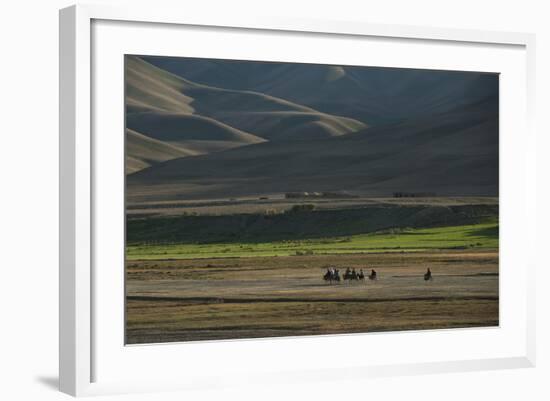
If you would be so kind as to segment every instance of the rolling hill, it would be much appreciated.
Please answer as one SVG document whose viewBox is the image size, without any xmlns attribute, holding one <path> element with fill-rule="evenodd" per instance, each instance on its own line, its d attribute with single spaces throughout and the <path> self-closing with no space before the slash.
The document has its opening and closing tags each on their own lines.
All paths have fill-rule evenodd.
<svg viewBox="0 0 550 401">
<path fill-rule="evenodd" d="M 366 128 L 366 124 L 349 118 L 331 115 L 282 99 L 261 93 L 250 91 L 229 90 L 195 83 L 158 68 L 135 56 L 126 56 L 126 123 L 127 127 L 148 137 L 182 149 L 187 154 L 182 154 L 177 157 L 217 152 L 233 148 L 262 142 L 266 140 L 300 140 L 344 135 Z M 173 153 L 168 153 L 159 159 L 158 155 L 144 155 L 142 147 L 138 156 L 133 154 L 133 147 L 128 148 L 128 172 L 133 172 L 151 165 L 158 161 L 176 157 Z M 148 159 L 147 164 L 138 161 Z"/>
<path fill-rule="evenodd" d="M 127 149 L 127 192 L 129 201 L 223 198 L 299 191 L 344 191 L 373 196 L 387 196 L 395 192 L 424 192 L 457 196 L 498 196 L 498 78 L 495 74 L 314 65 L 127 56 L 127 105 L 126 124 L 132 134 Z"/>
<path fill-rule="evenodd" d="M 498 74 L 372 67 L 321 65 L 311 64 L 264 62 L 186 58 L 158 57 L 144 57 L 148 62 L 174 74 L 207 85 L 211 85 L 236 90 L 251 90 L 282 98 L 328 113 L 353 118 L 369 125 L 376 125 L 430 114 L 446 112 L 463 105 L 477 102 L 488 96 L 498 95 Z"/>
<path fill-rule="evenodd" d="M 198 154 L 188 149 L 177 146 L 174 146 L 147 136 L 135 131 L 131 129 L 126 129 L 126 165 L 127 173 L 135 172 L 160 162 L 176 158 Z"/>
<path fill-rule="evenodd" d="M 157 140 L 168 144 L 186 147 L 194 154 L 210 153 L 213 149 L 220 150 L 257 143 L 266 141 L 254 135 L 239 130 L 208 117 L 178 113 L 152 111 L 133 113 L 127 116 L 127 127 L 138 129 L 146 135 Z"/>
<path fill-rule="evenodd" d="M 439 195 L 498 195 L 498 135 L 487 135 L 498 131 L 498 114 L 492 114 L 492 118 L 477 110 L 471 111 L 462 109 L 441 115 L 366 129 L 348 135 L 321 139 L 288 142 L 280 141 L 266 142 L 238 148 L 216 154 L 171 160 L 129 176 L 127 181 L 129 198 L 138 202 L 147 198 L 161 200 L 167 199 L 232 197 L 295 191 L 346 191 L 375 196 L 387 196 L 399 191 L 422 192 L 433 192 Z"/>
</svg>

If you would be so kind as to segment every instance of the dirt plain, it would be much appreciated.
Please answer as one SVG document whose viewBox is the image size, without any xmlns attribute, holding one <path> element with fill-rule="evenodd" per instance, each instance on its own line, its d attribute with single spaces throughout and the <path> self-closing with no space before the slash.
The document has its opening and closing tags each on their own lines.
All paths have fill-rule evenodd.
<svg viewBox="0 0 550 401">
<path fill-rule="evenodd" d="M 128 261 L 126 265 L 127 314 L 126 343 L 131 344 L 329 334 L 387 331 L 497 326 L 499 322 L 499 306 L 498 250 L 442 250 L 441 251 L 336 255 L 319 255 L 171 260 Z M 378 274 L 378 279 L 374 281 L 327 283 L 322 278 L 328 266 L 335 266 L 343 273 L 346 267 L 361 269 L 367 274 L 374 268 Z M 425 281 L 423 276 L 428 266 L 433 273 L 433 281 Z"/>
</svg>

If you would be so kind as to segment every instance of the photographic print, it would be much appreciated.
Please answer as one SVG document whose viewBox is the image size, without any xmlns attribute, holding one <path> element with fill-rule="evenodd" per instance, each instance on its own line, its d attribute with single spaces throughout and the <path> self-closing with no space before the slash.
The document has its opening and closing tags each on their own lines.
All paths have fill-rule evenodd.
<svg viewBox="0 0 550 401">
<path fill-rule="evenodd" d="M 132 344 L 499 326 L 499 75 L 491 73 L 357 66 L 125 55 L 125 189 L 126 239 L 125 262 L 126 309 L 125 342 Z"/>
</svg>

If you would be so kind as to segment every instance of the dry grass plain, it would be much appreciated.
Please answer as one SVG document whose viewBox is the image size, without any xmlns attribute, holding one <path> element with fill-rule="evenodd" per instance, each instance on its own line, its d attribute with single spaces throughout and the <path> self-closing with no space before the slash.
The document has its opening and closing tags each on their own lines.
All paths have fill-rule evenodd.
<svg viewBox="0 0 550 401">
<path fill-rule="evenodd" d="M 329 255 L 168 260 L 131 260 L 126 263 L 127 307 L 126 343 L 130 344 L 327 334 L 363 332 L 495 326 L 499 324 L 499 303 L 498 250 L 449 250 L 418 252 Z M 326 284 L 322 278 L 327 265 L 337 265 L 343 273 L 346 266 L 377 270 L 379 279 L 375 281 L 333 284 Z M 433 271 L 434 281 L 425 282 L 422 276 L 428 266 Z"/>
</svg>

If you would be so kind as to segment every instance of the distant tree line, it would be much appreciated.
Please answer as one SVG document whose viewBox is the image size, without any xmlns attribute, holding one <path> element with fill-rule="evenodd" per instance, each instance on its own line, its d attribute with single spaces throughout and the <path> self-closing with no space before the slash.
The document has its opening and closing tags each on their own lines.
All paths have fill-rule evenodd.
<svg viewBox="0 0 550 401">
<path fill-rule="evenodd" d="M 429 192 L 394 192 L 393 195 L 394 198 L 407 198 L 426 197 L 435 197 L 437 193 Z"/>
<path fill-rule="evenodd" d="M 293 213 L 302 212 L 310 212 L 314 210 L 315 209 L 315 205 L 313 204 L 297 204 L 299 205 L 294 205 L 290 208 L 289 212 Z"/>
</svg>

